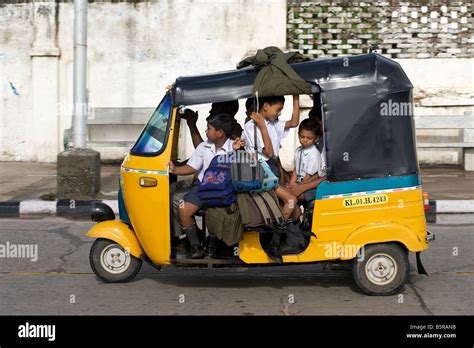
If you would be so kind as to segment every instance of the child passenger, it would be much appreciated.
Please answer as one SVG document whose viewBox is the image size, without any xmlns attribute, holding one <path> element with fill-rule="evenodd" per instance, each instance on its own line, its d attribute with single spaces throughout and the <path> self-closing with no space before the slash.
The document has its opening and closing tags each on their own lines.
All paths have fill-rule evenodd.
<svg viewBox="0 0 474 348">
<path fill-rule="evenodd" d="M 248 98 L 246 101 L 245 105 L 246 109 L 246 113 L 245 111 L 246 116 L 244 124 L 251 120 L 251 115 L 255 110 L 255 98 Z M 280 182 L 286 183 L 290 178 L 291 172 L 287 172 L 282 165 L 280 158 L 278 157 L 276 161 L 276 165 L 278 169 L 280 174 L 279 179 L 280 177 Z"/>
<path fill-rule="evenodd" d="M 294 128 L 298 126 L 299 120 L 299 100 L 298 96 L 293 96 L 293 113 L 290 121 L 283 121 L 278 119 L 284 106 L 285 98 L 281 96 L 263 97 L 259 98 L 259 108 L 258 113 L 252 112 L 249 121 L 245 123 L 243 135 L 245 142 L 247 151 L 253 153 L 255 150 L 254 138 L 255 140 L 254 132 L 257 131 L 257 148 L 258 160 L 265 160 L 275 175 L 280 179 L 280 172 L 277 163 L 282 140 L 288 136 L 290 128 Z M 292 217 L 295 210 L 296 197 L 292 196 L 284 187 L 278 186 L 275 191 L 279 199 L 283 201 L 283 205 L 282 210 L 286 220 Z"/>
<path fill-rule="evenodd" d="M 188 191 L 183 198 L 184 204 L 180 205 L 178 213 L 182 232 L 187 236 L 191 246 L 191 258 L 196 259 L 204 257 L 204 247 L 199 239 L 194 219 L 194 215 L 205 203 L 198 198 L 197 192 L 205 171 L 214 157 L 221 154 L 227 154 L 245 145 L 244 141 L 238 138 L 233 141 L 230 138 L 233 125 L 233 121 L 231 116 L 227 114 L 214 114 L 207 118 L 207 126 L 206 133 L 208 140 L 199 144 L 192 154 L 186 165 L 180 166 L 175 166 L 173 162 L 169 162 L 169 171 L 174 174 L 179 175 L 189 175 L 197 173 L 197 178 L 188 189 Z"/>
<path fill-rule="evenodd" d="M 233 122 L 231 134 L 231 139 L 235 139 L 241 136 L 243 130 L 239 123 L 236 121 L 235 116 L 237 113 L 239 108 L 239 104 L 238 100 L 230 100 L 232 101 L 220 102 L 212 103 L 211 108 L 209 112 L 209 116 L 219 114 L 227 114 L 231 116 Z M 192 140 L 194 148 L 197 148 L 198 145 L 204 141 L 197 127 L 198 113 L 190 109 L 185 109 L 184 113 L 184 117 L 190 130 Z"/>
<path fill-rule="evenodd" d="M 256 149 L 258 160 L 266 161 L 276 177 L 281 178 L 277 162 L 282 141 L 289 133 L 290 128 L 296 128 L 299 122 L 299 96 L 293 96 L 293 113 L 290 121 L 280 121 L 279 117 L 284 106 L 285 99 L 282 95 L 272 97 L 263 97 L 258 99 L 259 105 L 258 113 L 254 112 L 250 114 L 250 120 L 245 124 L 243 132 L 247 151 L 253 153 Z M 301 212 L 297 204 L 297 198 L 282 186 L 279 185 L 275 190 L 276 195 L 283 203 L 282 211 L 287 224 L 287 231 L 285 244 L 287 249 L 298 250 L 300 245 L 304 240 L 303 236 L 298 234 L 298 229 L 295 224 L 301 214 Z M 280 251 L 280 234 L 274 233 L 268 247 L 267 253 L 271 258 L 277 262 L 282 263 L 282 259 Z M 255 133 L 256 131 L 257 144 L 255 144 Z"/>
<path fill-rule="evenodd" d="M 326 167 L 324 154 L 317 149 L 316 144 L 322 135 L 321 125 L 316 120 L 309 118 L 301 122 L 298 133 L 299 139 L 301 145 L 296 149 L 294 158 L 295 168 L 292 174 L 290 181 L 286 187 L 294 195 L 298 198 L 298 201 L 311 201 L 315 199 L 316 193 L 316 186 L 325 178 L 326 172 Z M 311 185 L 304 185 L 311 183 Z M 318 181 L 317 183 L 313 181 Z"/>
</svg>

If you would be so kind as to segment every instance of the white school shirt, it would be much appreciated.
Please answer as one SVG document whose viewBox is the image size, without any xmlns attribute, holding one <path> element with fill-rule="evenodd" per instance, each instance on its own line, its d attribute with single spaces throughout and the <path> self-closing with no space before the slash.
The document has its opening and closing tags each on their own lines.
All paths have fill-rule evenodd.
<svg viewBox="0 0 474 348">
<path fill-rule="evenodd" d="M 315 145 L 312 145 L 307 148 L 300 146 L 296 149 L 294 161 L 297 179 L 297 182 L 301 182 L 307 175 L 313 175 L 318 173 L 319 177 L 323 177 L 326 173 L 326 166 L 324 152 L 324 147 L 321 154 Z"/>
<path fill-rule="evenodd" d="M 191 167 L 198 171 L 198 177 L 199 181 L 202 181 L 204 174 L 205 170 L 209 167 L 211 161 L 216 155 L 225 154 L 230 154 L 233 150 L 232 146 L 233 142 L 229 137 L 222 147 L 216 150 L 215 144 L 210 142 L 207 140 L 199 144 L 198 146 L 192 154 L 187 163 Z"/>
<path fill-rule="evenodd" d="M 288 136 L 290 129 L 285 129 L 286 121 L 279 121 L 279 120 L 272 122 L 265 120 L 267 127 L 268 132 L 272 145 L 274 157 L 278 157 L 281 145 L 281 140 Z M 255 149 L 254 144 L 254 135 L 255 123 L 253 120 L 249 120 L 244 126 L 244 131 L 243 133 L 246 145 L 245 148 L 247 152 L 251 152 L 253 153 Z M 263 150 L 264 146 L 263 138 L 260 130 L 257 125 L 257 150 L 259 158 L 266 161 L 270 159 L 263 154 Z"/>
</svg>

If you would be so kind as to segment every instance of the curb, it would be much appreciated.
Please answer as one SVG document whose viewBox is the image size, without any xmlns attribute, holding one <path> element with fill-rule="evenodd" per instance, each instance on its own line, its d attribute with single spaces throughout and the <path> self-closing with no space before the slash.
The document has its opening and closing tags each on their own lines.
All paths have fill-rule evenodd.
<svg viewBox="0 0 474 348">
<path fill-rule="evenodd" d="M 93 200 L 89 201 L 71 200 L 64 199 L 55 201 L 30 200 L 22 201 L 12 201 L 0 202 L 0 218 L 10 217 L 15 218 L 31 216 L 53 216 L 83 218 L 89 218 L 90 214 L 90 207 L 92 202 L 102 202 L 110 206 L 116 215 L 119 213 L 118 200 Z M 428 222 L 436 222 L 436 216 L 439 214 L 459 214 L 474 213 L 474 200 L 430 200 L 430 211 L 426 214 Z"/>
<path fill-rule="evenodd" d="M 474 200 L 435 200 L 436 210 L 437 213 L 474 213 Z"/>
<path fill-rule="evenodd" d="M 90 207 L 93 202 L 102 202 L 111 207 L 115 214 L 119 214 L 118 204 L 118 200 L 94 200 L 88 201 L 72 200 L 62 199 L 64 200 L 51 201 L 33 200 L 0 202 L 0 218 L 13 218 L 30 217 L 51 216 L 55 216 L 73 218 L 90 218 Z"/>
<path fill-rule="evenodd" d="M 474 223 L 474 219 L 471 214 L 474 214 L 474 200 L 430 200 L 429 202 L 430 210 L 425 214 L 427 223 L 446 224 L 460 224 L 458 223 L 470 224 Z"/>
</svg>

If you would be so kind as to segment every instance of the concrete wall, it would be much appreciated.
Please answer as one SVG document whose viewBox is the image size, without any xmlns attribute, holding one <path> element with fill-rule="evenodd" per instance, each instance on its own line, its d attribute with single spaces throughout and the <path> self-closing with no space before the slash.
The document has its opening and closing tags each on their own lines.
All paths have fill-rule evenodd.
<svg viewBox="0 0 474 348">
<path fill-rule="evenodd" d="M 285 0 L 246 1 L 240 0 L 170 0 L 166 1 L 134 1 L 114 3 L 107 1 L 97 1 L 89 4 L 89 48 L 88 52 L 90 107 L 154 107 L 161 99 L 167 86 L 178 76 L 233 69 L 238 61 L 256 49 L 271 45 L 285 48 L 287 37 L 286 33 L 287 9 Z M 63 150 L 63 131 L 71 126 L 72 100 L 73 22 L 73 4 L 69 1 L 17 1 L 11 0 L 0 3 L 0 161 L 32 161 L 55 162 L 57 153 Z M 461 114 L 472 109 L 474 97 L 474 58 L 433 59 L 398 59 L 415 87 L 416 114 Z M 420 150 L 420 160 L 424 163 L 460 164 L 459 150 L 436 150 Z M 294 149 L 297 139 L 295 132 L 283 142 L 282 158 L 286 167 L 290 168 Z M 418 132 L 420 137 L 441 139 L 445 137 L 460 138 L 459 131 L 425 131 Z M 119 159 L 127 150 L 123 148 L 97 148 L 105 159 Z M 104 129 L 95 129 L 95 136 L 111 139 L 124 130 L 110 125 Z M 193 147 L 186 131 L 182 136 L 180 157 L 189 156 Z M 291 112 L 291 100 L 289 97 L 281 119 L 289 119 Z M 129 138 L 134 139 L 139 131 L 139 127 L 129 128 Z M 201 116 L 208 114 L 209 106 L 204 105 L 197 108 Z M 242 102 L 238 120 L 243 123 L 244 107 Z M 204 130 L 205 122 L 202 116 L 199 125 Z M 310 106 L 307 100 L 302 100 L 304 105 Z M 309 110 L 303 110 L 303 119 Z"/>
<path fill-rule="evenodd" d="M 426 115 L 444 117 L 463 115 L 469 113 L 473 114 L 474 106 L 474 58 L 462 58 L 450 59 L 440 58 L 438 59 L 396 59 L 401 65 L 414 86 L 415 116 Z M 463 165 L 463 154 L 461 149 L 451 148 L 432 148 L 430 149 L 418 149 L 418 159 L 421 164 L 448 165 Z M 474 142 L 473 134 L 466 130 L 439 130 L 417 129 L 417 142 L 439 143 L 444 142 Z"/>
<path fill-rule="evenodd" d="M 32 4 L 8 5 L 0 7 L 0 160 L 37 160 L 29 149 L 33 146 L 33 130 L 26 125 L 32 121 L 32 111 L 33 107 L 31 85 L 32 68 L 30 52 L 34 38 L 33 13 Z"/>
<path fill-rule="evenodd" d="M 143 1 L 113 3 L 104 1 L 89 4 L 88 50 L 90 107 L 146 107 L 155 106 L 163 96 L 166 86 L 172 83 L 177 76 L 198 74 L 213 71 L 233 69 L 238 61 L 254 50 L 267 45 L 273 45 L 286 48 L 286 0 L 254 1 L 227 0 L 223 1 L 193 0 Z M 16 4 L 9 3 L 0 5 L 0 161 L 35 161 L 52 162 L 56 160 L 57 153 L 63 150 L 63 130 L 71 126 L 72 98 L 73 26 L 73 4 L 69 2 L 39 2 L 26 1 Z M 124 150 L 114 151 L 102 149 L 104 158 L 113 158 L 121 155 Z"/>
<path fill-rule="evenodd" d="M 288 46 L 315 57 L 366 53 L 370 45 L 377 44 L 381 53 L 391 58 L 405 59 L 416 58 L 472 58 L 474 54 L 472 46 L 474 42 L 473 30 L 474 18 L 470 15 L 473 11 L 472 0 L 447 1 L 433 0 L 390 1 L 382 0 L 363 1 L 293 0 L 288 2 L 288 15 L 287 34 Z"/>
<path fill-rule="evenodd" d="M 414 86 L 415 115 L 434 115 L 447 117 L 472 112 L 474 103 L 474 48 L 474 29 L 473 4 L 471 0 L 450 1 L 430 0 L 394 1 L 376 0 L 370 1 L 288 0 L 287 46 L 315 58 L 353 55 L 367 52 L 370 45 L 378 45 L 378 52 L 401 63 Z M 425 130 L 417 130 L 417 138 L 419 142 L 445 142 L 474 141 L 472 131 L 448 130 Z M 421 163 L 432 164 L 462 164 L 461 149 L 419 149 L 418 157 Z"/>
</svg>

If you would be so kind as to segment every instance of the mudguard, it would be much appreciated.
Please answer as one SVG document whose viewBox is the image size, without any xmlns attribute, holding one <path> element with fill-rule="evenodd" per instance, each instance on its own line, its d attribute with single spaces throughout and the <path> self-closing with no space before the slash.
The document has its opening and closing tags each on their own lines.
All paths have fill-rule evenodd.
<svg viewBox="0 0 474 348">
<path fill-rule="evenodd" d="M 424 275 L 429 276 L 429 275 L 425 269 L 421 261 L 420 252 L 417 252 L 416 255 L 416 261 L 417 265 L 418 273 Z"/>
<path fill-rule="evenodd" d="M 141 258 L 144 253 L 134 232 L 130 226 L 121 221 L 115 220 L 111 220 L 107 221 L 100 222 L 95 225 L 88 231 L 87 236 L 93 238 L 99 238 L 108 239 L 113 241 L 117 243 L 125 249 L 128 250 L 131 255 L 137 258 Z"/>
<path fill-rule="evenodd" d="M 364 245 L 373 244 L 395 242 L 403 244 L 406 248 L 408 250 L 412 252 L 420 252 L 428 247 L 419 237 L 415 232 L 402 225 L 390 223 L 384 223 L 380 224 L 376 224 L 364 226 L 351 233 L 345 241 L 344 246 L 358 246 L 351 248 L 346 247 L 345 250 L 356 251 Z M 349 252 L 340 259 L 346 259 L 346 260 L 354 258 L 357 254 L 353 252 Z"/>
</svg>

